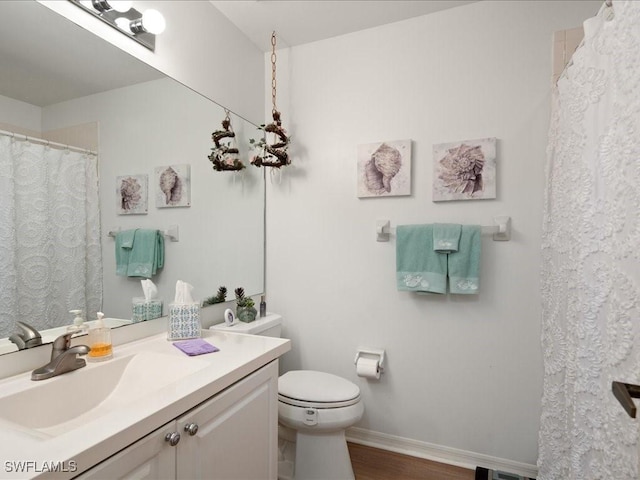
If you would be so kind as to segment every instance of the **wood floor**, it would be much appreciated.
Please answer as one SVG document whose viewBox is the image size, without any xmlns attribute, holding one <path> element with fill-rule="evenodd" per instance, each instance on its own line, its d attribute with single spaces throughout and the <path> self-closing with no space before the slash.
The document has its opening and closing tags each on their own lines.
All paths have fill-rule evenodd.
<svg viewBox="0 0 640 480">
<path fill-rule="evenodd" d="M 357 480 L 475 480 L 475 471 L 464 468 L 439 463 L 428 460 L 400 454 L 348 442 L 348 446 L 352 465 Z"/>
</svg>

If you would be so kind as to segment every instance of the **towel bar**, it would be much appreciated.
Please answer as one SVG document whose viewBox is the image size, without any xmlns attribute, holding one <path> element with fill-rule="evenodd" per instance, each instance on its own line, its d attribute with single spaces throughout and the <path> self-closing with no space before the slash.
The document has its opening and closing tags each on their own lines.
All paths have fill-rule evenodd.
<svg viewBox="0 0 640 480">
<path fill-rule="evenodd" d="M 178 225 L 172 225 L 166 230 L 162 230 L 163 235 L 167 237 L 170 241 L 175 242 L 179 242 L 179 229 Z M 110 237 L 115 237 L 122 229 L 119 227 L 111 227 L 107 234 Z"/>
<path fill-rule="evenodd" d="M 507 216 L 496 216 L 494 219 L 495 225 L 486 226 L 482 226 L 482 234 L 493 234 L 493 241 L 509 241 L 511 237 L 511 217 Z M 378 242 L 388 242 L 392 233 L 396 230 L 390 226 L 390 220 L 383 219 L 376 222 L 376 238 Z"/>
</svg>

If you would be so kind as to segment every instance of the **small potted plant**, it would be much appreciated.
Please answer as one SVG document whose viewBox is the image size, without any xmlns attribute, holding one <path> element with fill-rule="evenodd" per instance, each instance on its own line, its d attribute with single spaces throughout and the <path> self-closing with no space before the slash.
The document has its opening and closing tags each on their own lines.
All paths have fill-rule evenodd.
<svg viewBox="0 0 640 480">
<path fill-rule="evenodd" d="M 225 286 L 220 286 L 216 295 L 208 298 L 203 301 L 202 304 L 203 307 L 210 305 L 213 305 L 218 303 L 222 303 L 226 301 L 227 289 Z"/>
<path fill-rule="evenodd" d="M 243 287 L 239 287 L 235 289 L 236 305 L 236 316 L 240 321 L 248 323 L 254 321 L 257 315 L 257 311 L 254 307 L 254 302 L 252 298 L 246 296 Z"/>
</svg>

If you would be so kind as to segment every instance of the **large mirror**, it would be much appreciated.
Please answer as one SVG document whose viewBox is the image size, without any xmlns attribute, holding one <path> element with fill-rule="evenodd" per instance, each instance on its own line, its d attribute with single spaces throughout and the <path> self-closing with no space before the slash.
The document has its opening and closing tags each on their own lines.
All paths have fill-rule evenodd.
<svg viewBox="0 0 640 480">
<path fill-rule="evenodd" d="M 233 300 L 233 289 L 241 286 L 249 296 L 261 293 L 264 287 L 264 171 L 249 165 L 249 138 L 257 136 L 256 126 L 233 114 L 229 114 L 241 157 L 247 168 L 241 172 L 215 172 L 208 158 L 213 144 L 210 133 L 219 129 L 227 113 L 224 108 L 175 81 L 34 1 L 0 2 L 0 129 L 96 151 L 99 188 L 101 277 L 102 285 L 100 308 L 108 318 L 132 319 L 132 298 L 143 296 L 141 278 L 116 275 L 115 239 L 110 233 L 135 229 L 156 229 L 172 234 L 177 240 L 164 236 L 164 265 L 151 279 L 157 287 L 166 314 L 168 304 L 174 300 L 176 282 L 180 280 L 193 285 L 193 299 L 199 301 L 215 295 L 220 285 L 228 288 L 227 301 Z M 18 350 L 7 338 L 17 331 L 14 320 L 19 319 L 39 329 L 50 329 L 71 324 L 74 317 L 67 311 L 83 307 L 57 299 L 64 307 L 64 313 L 30 315 L 28 305 L 18 305 L 23 313 L 0 314 L 0 353 Z M 147 192 L 140 192 L 147 206 L 132 213 L 123 213 L 119 187 L 123 177 L 135 177 L 141 185 L 146 181 Z M 178 173 L 182 181 L 183 201 L 174 206 L 162 201 L 161 173 L 168 168 Z M 64 228 L 64 220 L 47 219 L 56 228 Z M 96 312 L 84 312 L 90 321 Z M 33 225 L 40 220 L 28 218 Z"/>
</svg>

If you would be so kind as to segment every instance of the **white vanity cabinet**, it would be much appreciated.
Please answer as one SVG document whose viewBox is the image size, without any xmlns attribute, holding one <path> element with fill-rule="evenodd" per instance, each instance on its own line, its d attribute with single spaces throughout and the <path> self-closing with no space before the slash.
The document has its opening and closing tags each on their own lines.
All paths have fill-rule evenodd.
<svg viewBox="0 0 640 480">
<path fill-rule="evenodd" d="M 77 477 L 75 478 L 96 480 L 101 479 L 133 479 L 164 480 L 175 479 L 176 463 L 176 451 L 170 447 L 165 439 L 165 435 L 175 431 L 175 420 L 155 431 Z"/>
<path fill-rule="evenodd" d="M 152 479 L 261 480 L 277 478 L 277 392 L 278 364 L 277 359 L 263 367 L 141 439 L 77 477 L 79 479 Z M 181 437 L 173 446 L 169 440 L 177 438 L 177 433 Z"/>
</svg>

